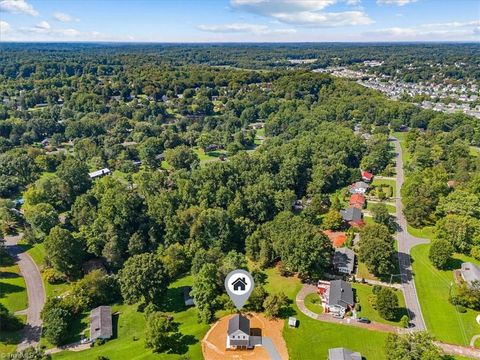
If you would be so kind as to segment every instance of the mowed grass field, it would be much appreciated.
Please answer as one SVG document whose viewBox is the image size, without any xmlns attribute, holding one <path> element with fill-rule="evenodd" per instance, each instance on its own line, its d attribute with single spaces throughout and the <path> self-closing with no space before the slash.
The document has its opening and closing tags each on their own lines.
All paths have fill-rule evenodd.
<svg viewBox="0 0 480 360">
<path fill-rule="evenodd" d="M 438 340 L 450 343 L 468 346 L 473 335 L 480 334 L 480 326 L 474 321 L 479 312 L 469 310 L 465 313 L 459 313 L 453 305 L 448 300 L 451 289 L 454 285 L 453 270 L 459 268 L 462 262 L 469 261 L 480 265 L 480 263 L 474 259 L 460 254 L 455 254 L 451 262 L 448 270 L 438 270 L 433 266 L 428 258 L 428 253 L 430 245 L 418 245 L 411 250 L 415 283 L 422 311 L 428 331 L 432 333 Z"/>
<path fill-rule="evenodd" d="M 149 349 L 145 349 L 145 329 L 146 323 L 144 314 L 137 311 L 137 305 L 115 305 L 111 308 L 113 313 L 118 313 L 114 318 L 114 338 L 102 345 L 77 353 L 66 351 L 53 355 L 53 359 L 79 359 L 94 360 L 103 355 L 110 360 L 139 359 L 171 360 L 188 359 L 203 359 L 200 342 L 208 330 L 210 326 L 197 321 L 197 312 L 195 307 L 185 308 L 183 300 L 183 286 L 190 285 L 193 279 L 189 276 L 177 281 L 170 285 L 163 310 L 173 316 L 175 321 L 180 323 L 179 330 L 183 337 L 176 353 L 154 353 Z"/>
</svg>

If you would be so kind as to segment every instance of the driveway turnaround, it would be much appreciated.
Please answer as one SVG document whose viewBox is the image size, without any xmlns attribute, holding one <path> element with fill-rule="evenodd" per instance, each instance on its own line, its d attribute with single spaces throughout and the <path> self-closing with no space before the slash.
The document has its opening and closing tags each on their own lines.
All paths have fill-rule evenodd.
<svg viewBox="0 0 480 360">
<path fill-rule="evenodd" d="M 23 233 L 16 236 L 9 236 L 5 237 L 7 250 L 19 267 L 26 285 L 28 300 L 28 307 L 26 312 L 27 316 L 27 323 L 24 328 L 22 341 L 18 346 L 18 351 L 28 347 L 38 345 L 40 339 L 42 322 L 40 314 L 45 302 L 45 293 L 39 269 L 33 260 L 21 247 L 17 245 L 20 240 L 23 236 Z"/>
</svg>

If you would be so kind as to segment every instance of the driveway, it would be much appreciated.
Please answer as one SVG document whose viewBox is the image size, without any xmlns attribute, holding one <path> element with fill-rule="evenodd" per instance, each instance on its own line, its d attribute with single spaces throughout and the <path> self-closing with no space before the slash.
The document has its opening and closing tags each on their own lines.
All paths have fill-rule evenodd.
<svg viewBox="0 0 480 360">
<path fill-rule="evenodd" d="M 18 346 L 18 351 L 28 347 L 38 345 L 40 339 L 42 322 L 40 314 L 45 302 L 46 297 L 40 272 L 37 266 L 30 256 L 17 244 L 23 236 L 23 233 L 16 236 L 9 236 L 5 237 L 7 250 L 19 267 L 26 284 L 28 300 L 28 307 L 26 311 L 27 319 L 27 323 L 23 331 L 23 337 L 22 341 Z"/>
<path fill-rule="evenodd" d="M 391 138 L 395 145 L 396 157 L 396 193 L 396 215 L 398 227 L 397 235 L 399 267 L 407 311 L 410 319 L 410 323 L 413 324 L 412 331 L 419 331 L 426 330 L 426 328 L 418 298 L 412 271 L 410 252 L 411 248 L 417 245 L 428 243 L 429 239 L 423 239 L 415 237 L 409 234 L 407 230 L 407 223 L 403 211 L 403 206 L 401 198 L 401 190 L 404 180 L 404 173 L 402 151 L 399 141 L 395 138 Z"/>
</svg>

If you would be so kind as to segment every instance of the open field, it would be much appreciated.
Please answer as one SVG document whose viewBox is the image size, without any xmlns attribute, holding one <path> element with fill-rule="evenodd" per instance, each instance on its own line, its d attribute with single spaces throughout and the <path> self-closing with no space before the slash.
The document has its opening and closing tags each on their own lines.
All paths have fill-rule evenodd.
<svg viewBox="0 0 480 360">
<path fill-rule="evenodd" d="M 99 355 L 104 356 L 111 360 L 136 359 L 149 359 L 170 360 L 186 358 L 195 359 L 202 359 L 200 341 L 207 332 L 209 325 L 198 323 L 196 308 L 186 308 L 183 304 L 183 294 L 182 287 L 191 284 L 191 276 L 180 279 L 170 285 L 164 310 L 173 315 L 175 321 L 180 322 L 179 331 L 183 336 L 175 353 L 165 353 L 157 354 L 144 347 L 145 318 L 143 313 L 137 312 L 137 305 L 113 305 L 112 312 L 118 312 L 118 316 L 114 318 L 114 338 L 103 345 L 84 351 L 76 353 L 66 351 L 53 355 L 53 359 L 96 359 Z"/>
<path fill-rule="evenodd" d="M 469 261 L 480 264 L 480 262 L 464 255 L 455 254 L 449 265 L 449 270 L 439 270 L 433 267 L 428 258 L 429 244 L 415 246 L 411 251 L 412 257 L 413 269 L 415 276 L 415 282 L 423 315 L 426 323 L 427 328 L 438 340 L 450 343 L 462 345 L 468 345 L 473 335 L 480 334 L 480 325 L 476 324 L 475 317 L 479 313 L 468 309 L 466 313 L 459 313 L 454 306 L 450 304 L 448 300 L 454 278 L 453 277 L 453 270 L 460 268 L 462 262 Z"/>
</svg>

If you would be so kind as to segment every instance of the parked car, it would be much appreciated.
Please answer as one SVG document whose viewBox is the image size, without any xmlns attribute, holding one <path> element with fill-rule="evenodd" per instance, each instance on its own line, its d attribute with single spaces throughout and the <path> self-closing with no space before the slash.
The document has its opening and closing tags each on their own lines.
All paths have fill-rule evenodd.
<svg viewBox="0 0 480 360">
<path fill-rule="evenodd" d="M 364 323 L 368 324 L 372 322 L 368 319 L 369 318 L 361 317 L 357 319 L 357 322 Z"/>
</svg>

